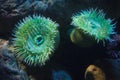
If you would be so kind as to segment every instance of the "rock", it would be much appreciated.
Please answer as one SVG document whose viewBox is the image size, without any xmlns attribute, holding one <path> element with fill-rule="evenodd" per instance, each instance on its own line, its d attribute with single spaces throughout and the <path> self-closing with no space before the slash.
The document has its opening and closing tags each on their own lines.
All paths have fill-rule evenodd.
<svg viewBox="0 0 120 80">
<path fill-rule="evenodd" d="M 26 72 L 21 69 L 20 68 L 18 64 L 14 55 L 9 51 L 7 47 L 8 43 L 8 41 L 0 39 L 0 76 L 1 74 L 0 79 L 3 80 L 29 80 L 29 79 Z"/>
</svg>

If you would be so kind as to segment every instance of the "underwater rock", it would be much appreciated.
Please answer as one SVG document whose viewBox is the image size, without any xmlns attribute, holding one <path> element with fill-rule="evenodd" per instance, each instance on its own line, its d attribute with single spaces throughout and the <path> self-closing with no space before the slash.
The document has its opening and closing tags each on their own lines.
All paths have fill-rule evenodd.
<svg viewBox="0 0 120 80">
<path fill-rule="evenodd" d="M 106 59 L 97 60 L 95 64 L 93 65 L 89 65 L 86 70 L 85 75 L 85 80 L 120 80 L 120 59 L 110 59 L 106 58 Z"/>
<path fill-rule="evenodd" d="M 0 8 L 0 13 L 1 11 L 0 15 L 3 16 L 9 17 L 20 16 L 24 15 L 30 12 L 44 11 L 45 10 L 49 7 L 51 7 L 54 3 L 62 1 L 63 0 L 8 0 L 4 1 L 0 1 L 0 5 L 1 3 Z"/>
<path fill-rule="evenodd" d="M 0 39 L 0 80 L 29 80 L 29 79 L 25 71 L 21 70 L 19 66 L 18 67 L 18 63 L 17 63 L 15 58 L 13 54 L 7 49 L 8 41 Z"/>
<path fill-rule="evenodd" d="M 71 76 L 66 72 L 62 70 L 56 71 L 57 70 L 53 70 L 52 73 L 52 77 L 53 79 L 51 80 L 72 80 Z"/>
<path fill-rule="evenodd" d="M 0 33 L 3 34 L 7 34 L 11 32 L 14 26 L 17 22 L 18 20 L 26 16 L 26 15 L 35 14 L 39 14 L 43 15 L 44 12 L 44 16 L 46 14 L 51 14 L 47 12 L 50 10 L 48 9 L 52 10 L 51 6 L 52 7 L 58 8 L 56 7 L 59 6 L 63 6 L 63 1 L 65 0 L 0 0 Z M 61 12 L 60 10 L 59 12 L 57 11 L 49 11 L 53 13 L 57 12 L 57 13 Z M 56 10 L 58 10 L 57 8 Z M 53 6 L 54 5 L 56 6 Z"/>
<path fill-rule="evenodd" d="M 120 43 L 120 34 L 117 34 L 112 36 L 112 39 L 109 43 L 108 41 L 106 48 L 107 46 L 107 56 L 106 57 L 114 59 L 116 59 L 120 58 L 120 49 L 119 51 Z"/>
<path fill-rule="evenodd" d="M 97 61 L 95 65 L 96 65 L 101 68 L 104 72 L 106 76 L 106 80 L 120 80 L 120 59 L 111 59 L 105 58 L 107 59 L 102 59 L 98 61 Z"/>
<path fill-rule="evenodd" d="M 94 65 L 89 65 L 86 70 L 85 73 L 85 80 L 120 80 L 120 59 L 113 59 L 105 58 L 103 59 L 97 60 Z"/>
<path fill-rule="evenodd" d="M 100 67 L 93 65 L 89 65 L 86 70 L 85 75 L 85 80 L 106 80 L 106 77 L 104 72 Z"/>
</svg>

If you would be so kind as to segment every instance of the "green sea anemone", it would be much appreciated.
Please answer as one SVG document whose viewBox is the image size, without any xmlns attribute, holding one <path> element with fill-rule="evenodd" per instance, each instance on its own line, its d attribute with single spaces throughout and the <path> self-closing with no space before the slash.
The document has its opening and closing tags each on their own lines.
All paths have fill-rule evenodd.
<svg viewBox="0 0 120 80">
<path fill-rule="evenodd" d="M 77 29 L 81 29 L 82 30 L 87 34 L 89 34 L 89 35 L 94 37 L 97 42 L 102 41 L 104 42 L 104 40 L 110 40 L 110 36 L 111 34 L 115 34 L 114 29 L 115 25 L 114 27 L 114 24 L 112 24 L 112 20 L 111 19 L 107 19 L 106 20 L 105 15 L 102 10 L 92 9 L 88 9 L 90 10 L 83 11 L 77 14 L 72 17 L 72 21 L 71 25 L 75 26 Z"/>
<path fill-rule="evenodd" d="M 14 48 L 15 48 L 16 56 L 21 60 L 29 65 L 35 65 L 33 66 L 39 65 L 41 66 L 45 64 L 46 60 L 48 60 L 51 54 L 54 53 L 55 47 L 56 49 L 58 42 L 59 44 L 59 37 L 58 24 L 52 21 L 51 19 L 43 17 L 43 16 L 34 15 L 31 17 L 32 16 L 27 17 L 22 21 L 17 24 L 19 25 L 16 25 L 15 32 L 13 40 Z"/>
</svg>

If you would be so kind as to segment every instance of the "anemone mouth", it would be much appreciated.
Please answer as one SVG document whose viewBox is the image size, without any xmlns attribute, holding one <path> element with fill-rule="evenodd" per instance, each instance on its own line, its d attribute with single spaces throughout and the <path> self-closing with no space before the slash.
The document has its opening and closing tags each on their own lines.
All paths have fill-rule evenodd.
<svg viewBox="0 0 120 80">
<path fill-rule="evenodd" d="M 44 42 L 44 37 L 41 36 L 43 35 L 37 35 L 34 39 L 36 45 L 39 46 Z"/>
<path fill-rule="evenodd" d="M 58 31 L 57 26 L 59 25 L 48 18 L 43 17 L 35 15 L 31 16 L 33 17 L 27 17 L 22 21 L 16 26 L 15 37 L 13 40 L 14 40 L 14 44 L 16 55 L 17 57 L 22 59 L 22 61 L 29 65 L 35 65 L 33 66 L 40 65 L 44 65 L 46 61 L 47 60 L 48 60 L 50 55 L 54 52 L 56 45 L 55 47 L 56 42 L 57 42 L 55 38 L 60 35 L 56 34 L 60 32 Z"/>
</svg>

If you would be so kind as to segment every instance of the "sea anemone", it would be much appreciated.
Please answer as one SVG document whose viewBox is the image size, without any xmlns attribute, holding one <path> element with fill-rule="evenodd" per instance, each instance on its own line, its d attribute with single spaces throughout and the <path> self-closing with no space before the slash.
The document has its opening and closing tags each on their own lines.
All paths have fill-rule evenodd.
<svg viewBox="0 0 120 80">
<path fill-rule="evenodd" d="M 59 44 L 59 32 L 57 26 L 58 28 L 58 24 L 52 21 L 51 19 L 43 17 L 44 16 L 33 15 L 32 17 L 30 16 L 27 17 L 20 22 L 16 26 L 14 34 L 13 43 L 15 50 L 16 56 L 21 60 L 29 65 L 35 65 L 33 66 L 39 65 L 41 66 L 45 64 L 46 60 L 48 60 L 51 54 L 54 53 L 55 47 L 56 49 L 58 42 Z"/>
<path fill-rule="evenodd" d="M 106 19 L 105 16 L 104 12 L 102 10 L 94 9 L 90 9 L 88 10 L 87 10 L 80 12 L 72 17 L 72 21 L 71 25 L 75 26 L 77 29 L 81 29 L 82 30 L 87 34 L 89 34 L 89 35 L 94 37 L 97 42 L 102 41 L 104 42 L 104 40 L 111 40 L 110 37 L 111 34 L 115 34 L 114 28 L 115 26 L 116 25 L 112 24 L 112 20 L 110 19 Z"/>
</svg>

